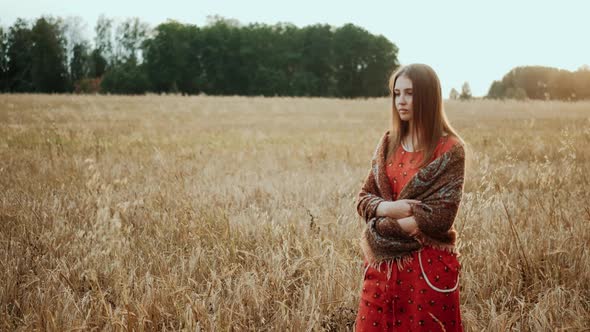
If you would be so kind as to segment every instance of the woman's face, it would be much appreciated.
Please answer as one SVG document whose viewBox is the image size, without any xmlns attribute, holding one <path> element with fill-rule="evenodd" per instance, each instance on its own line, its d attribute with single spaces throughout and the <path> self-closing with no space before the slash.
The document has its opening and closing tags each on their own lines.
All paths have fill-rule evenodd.
<svg viewBox="0 0 590 332">
<path fill-rule="evenodd" d="M 403 75 L 398 77 L 395 83 L 394 90 L 394 102 L 397 110 L 402 121 L 411 121 L 413 117 L 413 107 L 412 96 L 413 92 L 412 87 L 412 82 L 407 76 Z"/>
</svg>

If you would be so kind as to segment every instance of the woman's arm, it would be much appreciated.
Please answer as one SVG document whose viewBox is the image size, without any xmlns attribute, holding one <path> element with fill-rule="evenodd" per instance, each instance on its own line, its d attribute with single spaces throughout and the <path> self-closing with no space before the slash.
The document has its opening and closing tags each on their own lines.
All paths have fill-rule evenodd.
<svg viewBox="0 0 590 332">
<path fill-rule="evenodd" d="M 387 236 L 406 233 L 411 236 L 417 235 L 418 231 L 418 227 L 415 218 L 412 216 L 399 219 L 394 219 L 387 217 L 382 218 L 377 222 L 376 226 L 377 232 L 383 236 Z"/>
<path fill-rule="evenodd" d="M 374 152 L 372 157 L 368 174 L 356 198 L 356 208 L 359 215 L 367 222 L 376 217 L 376 211 L 379 204 L 384 201 L 379 185 L 376 180 L 376 174 L 379 170 L 378 165 L 378 161 L 381 157 L 380 156 L 384 153 L 384 149 L 388 146 L 386 144 L 389 133 L 389 131 L 384 134 L 384 135 L 379 142 Z"/>
<path fill-rule="evenodd" d="M 398 219 L 407 217 L 412 216 L 412 205 L 420 203 L 420 200 L 406 199 L 401 200 L 393 201 L 383 201 L 379 203 L 376 209 L 376 217 L 389 217 L 394 219 Z"/>
<path fill-rule="evenodd" d="M 376 225 L 377 230 L 381 235 L 386 236 L 389 234 L 399 234 L 401 231 L 413 235 L 417 233 L 418 227 L 415 219 L 412 215 L 412 205 L 419 203 L 421 201 L 415 200 L 411 200 L 388 201 L 381 202 L 377 208 L 377 216 L 384 217 Z"/>
<path fill-rule="evenodd" d="M 377 213 L 377 209 L 380 204 L 381 203 L 386 201 L 378 195 L 378 190 L 374 175 L 372 169 L 370 169 L 361 189 L 357 195 L 356 202 L 356 208 L 359 215 L 367 222 L 371 219 L 375 217 Z"/>
</svg>

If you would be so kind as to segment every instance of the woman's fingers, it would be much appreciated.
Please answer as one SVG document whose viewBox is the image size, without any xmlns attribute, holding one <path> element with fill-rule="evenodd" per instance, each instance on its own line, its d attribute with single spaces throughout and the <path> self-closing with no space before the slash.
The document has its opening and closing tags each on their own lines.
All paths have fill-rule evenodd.
<svg viewBox="0 0 590 332">
<path fill-rule="evenodd" d="M 406 204 L 410 205 L 411 207 L 411 205 L 420 204 L 421 202 L 422 201 L 411 199 L 406 199 L 408 200 L 404 200 Z"/>
<path fill-rule="evenodd" d="M 406 214 L 406 217 L 409 217 L 413 215 L 413 213 L 412 209 L 413 205 L 421 203 L 421 201 L 412 199 L 408 199 L 407 201 L 406 199 L 406 203 L 408 207 Z"/>
</svg>

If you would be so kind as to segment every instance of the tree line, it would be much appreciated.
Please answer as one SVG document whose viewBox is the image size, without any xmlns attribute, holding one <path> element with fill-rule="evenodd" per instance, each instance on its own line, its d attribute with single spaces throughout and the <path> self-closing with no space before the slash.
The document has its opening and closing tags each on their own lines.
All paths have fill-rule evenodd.
<svg viewBox="0 0 590 332">
<path fill-rule="evenodd" d="M 590 99 L 590 67 L 586 65 L 575 71 L 562 70 L 555 68 L 539 66 L 529 66 L 517 67 L 508 72 L 501 80 L 494 81 L 491 85 L 486 98 L 501 99 L 507 98 L 513 99 L 566 100 L 572 101 L 579 100 Z"/>
<path fill-rule="evenodd" d="M 236 21 L 214 16 L 204 27 L 169 20 L 152 28 L 137 18 L 129 18 L 120 22 L 101 16 L 94 27 L 95 36 L 91 43 L 82 33 L 84 24 L 79 18 L 56 18 L 44 16 L 32 21 L 18 19 L 8 28 L 0 28 L 0 92 L 24 92 L 57 93 L 72 92 L 87 93 L 142 94 L 147 92 L 222 95 L 305 96 L 340 97 L 374 97 L 388 94 L 387 80 L 392 70 L 399 66 L 397 46 L 381 35 L 374 35 L 362 28 L 349 23 L 340 27 L 318 24 L 300 28 L 291 24 L 241 24 Z"/>
</svg>

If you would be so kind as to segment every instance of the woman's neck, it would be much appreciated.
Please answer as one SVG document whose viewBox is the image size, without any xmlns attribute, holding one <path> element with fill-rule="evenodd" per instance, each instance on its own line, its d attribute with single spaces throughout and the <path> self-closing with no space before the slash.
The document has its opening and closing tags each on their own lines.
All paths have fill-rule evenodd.
<svg viewBox="0 0 590 332">
<path fill-rule="evenodd" d="M 406 148 L 408 152 L 412 152 L 416 151 L 416 147 L 420 146 L 419 145 L 418 142 L 418 137 L 416 137 L 414 129 L 411 122 L 409 122 L 408 125 L 408 130 L 407 134 L 403 137 L 402 138 L 402 143 Z"/>
</svg>

